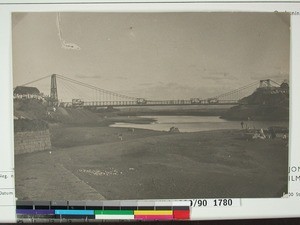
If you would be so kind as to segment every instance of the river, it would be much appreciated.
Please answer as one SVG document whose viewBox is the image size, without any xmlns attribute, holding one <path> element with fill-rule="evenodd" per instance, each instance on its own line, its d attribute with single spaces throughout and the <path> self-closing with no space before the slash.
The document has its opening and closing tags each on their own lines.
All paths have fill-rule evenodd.
<svg viewBox="0 0 300 225">
<path fill-rule="evenodd" d="M 169 131 L 171 127 L 177 127 L 180 132 L 191 132 L 204 131 L 226 129 L 241 129 L 241 121 L 230 121 L 222 119 L 216 116 L 140 116 L 143 118 L 149 118 L 154 119 L 157 121 L 149 124 L 122 123 L 116 123 L 111 125 L 111 127 L 136 128 L 153 130 L 160 131 Z M 251 128 L 257 128 L 255 129 L 261 128 L 265 129 L 271 126 L 281 126 L 288 127 L 288 121 L 244 121 L 244 126 L 247 126 Z"/>
</svg>

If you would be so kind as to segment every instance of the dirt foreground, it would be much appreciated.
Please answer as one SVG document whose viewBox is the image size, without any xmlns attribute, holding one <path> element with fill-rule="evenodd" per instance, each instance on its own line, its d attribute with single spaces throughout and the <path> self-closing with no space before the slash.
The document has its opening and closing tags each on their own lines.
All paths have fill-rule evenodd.
<svg viewBox="0 0 300 225">
<path fill-rule="evenodd" d="M 186 133 L 172 133 L 135 129 L 100 127 L 52 128 L 52 142 L 54 150 L 20 155 L 15 156 L 16 176 L 16 197 L 20 200 L 56 200 L 60 199 L 69 200 L 126 199 L 149 199 L 210 198 L 221 197 L 240 198 L 281 197 L 287 190 L 288 149 L 282 139 L 255 140 L 249 141 L 242 139 L 240 130 L 227 130 Z"/>
</svg>

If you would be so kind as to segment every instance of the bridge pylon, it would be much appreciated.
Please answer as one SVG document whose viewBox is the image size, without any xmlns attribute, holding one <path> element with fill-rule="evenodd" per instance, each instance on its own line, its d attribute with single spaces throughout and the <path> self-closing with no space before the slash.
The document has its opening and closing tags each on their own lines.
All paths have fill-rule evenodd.
<svg viewBox="0 0 300 225">
<path fill-rule="evenodd" d="M 264 80 L 260 80 L 260 83 L 259 88 L 268 88 L 272 87 L 271 82 L 271 80 L 270 79 L 266 79 Z"/>
<path fill-rule="evenodd" d="M 58 96 L 57 87 L 56 74 L 52 74 L 54 75 L 51 75 L 51 84 L 50 99 L 50 105 L 53 106 L 57 106 L 58 104 Z"/>
</svg>

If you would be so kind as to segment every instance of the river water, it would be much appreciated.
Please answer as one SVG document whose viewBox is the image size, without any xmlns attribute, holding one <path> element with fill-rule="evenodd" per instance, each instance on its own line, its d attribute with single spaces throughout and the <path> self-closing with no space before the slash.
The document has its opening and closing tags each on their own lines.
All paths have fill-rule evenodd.
<svg viewBox="0 0 300 225">
<path fill-rule="evenodd" d="M 188 132 L 207 131 L 211 130 L 232 129 L 241 129 L 241 121 L 230 121 L 222 119 L 216 116 L 140 116 L 143 118 L 149 118 L 154 119 L 157 121 L 150 124 L 121 123 L 116 123 L 110 126 L 112 127 L 135 128 L 154 130 L 159 131 L 169 131 L 171 127 L 177 127 L 180 132 Z M 261 128 L 265 129 L 271 126 L 281 126 L 288 127 L 288 121 L 244 121 L 244 126 L 249 126 L 247 127 L 259 129 Z"/>
</svg>

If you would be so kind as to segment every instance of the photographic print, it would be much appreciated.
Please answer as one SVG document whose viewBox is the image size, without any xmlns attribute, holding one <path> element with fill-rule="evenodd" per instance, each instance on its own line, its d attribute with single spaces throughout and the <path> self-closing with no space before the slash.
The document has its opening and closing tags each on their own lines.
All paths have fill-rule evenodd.
<svg viewBox="0 0 300 225">
<path fill-rule="evenodd" d="M 278 198 L 287 195 L 288 173 L 289 125 L 290 16 L 286 13 L 206 12 L 131 13 L 78 12 L 14 12 L 12 16 L 12 39 L 14 138 L 16 196 L 18 200 L 92 200 L 226 198 Z"/>
</svg>

